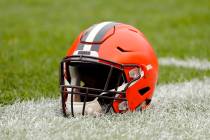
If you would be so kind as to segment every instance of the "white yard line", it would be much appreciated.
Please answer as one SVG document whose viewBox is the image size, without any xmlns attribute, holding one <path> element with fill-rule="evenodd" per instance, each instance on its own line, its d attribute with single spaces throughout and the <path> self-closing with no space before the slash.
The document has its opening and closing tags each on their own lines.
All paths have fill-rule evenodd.
<svg viewBox="0 0 210 140">
<path fill-rule="evenodd" d="M 127 139 L 152 138 L 156 139 L 160 138 L 191 139 L 204 139 L 210 137 L 210 107 L 210 79 L 207 78 L 201 81 L 195 80 L 187 82 L 174 84 L 162 85 L 157 87 L 153 100 L 154 108 L 144 112 L 145 113 L 138 113 L 113 116 L 109 115 L 99 118 L 88 117 L 82 118 L 81 117 L 75 118 L 64 118 L 61 114 L 59 100 L 42 99 L 39 101 L 25 101 L 21 103 L 18 102 L 8 106 L 0 107 L 0 139 L 75 139 Z"/>
<path fill-rule="evenodd" d="M 164 58 L 159 58 L 159 64 L 162 65 L 171 66 L 169 65 L 174 66 L 188 68 L 192 68 L 200 70 L 210 70 L 210 63 L 209 61 L 204 59 L 205 60 L 201 60 L 194 58 L 189 58 L 184 60 L 171 57 L 162 57 Z"/>
</svg>

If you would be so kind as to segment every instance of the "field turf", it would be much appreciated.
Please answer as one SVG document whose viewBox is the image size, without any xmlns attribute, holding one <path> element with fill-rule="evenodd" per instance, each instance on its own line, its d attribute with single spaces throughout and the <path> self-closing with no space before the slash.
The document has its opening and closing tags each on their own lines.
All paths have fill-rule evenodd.
<svg viewBox="0 0 210 140">
<path fill-rule="evenodd" d="M 210 0 L 157 0 L 143 1 L 135 0 L 131 1 L 121 0 L 90 0 L 88 1 L 72 0 L 2 0 L 0 2 L 0 106 L 5 107 L 18 102 L 36 101 L 44 98 L 56 100 L 60 97 L 58 80 L 59 64 L 73 41 L 79 33 L 93 24 L 105 21 L 116 21 L 130 24 L 141 30 L 155 49 L 158 58 L 176 58 L 182 60 L 193 58 L 210 61 Z M 210 69 L 202 70 L 192 68 L 160 65 L 158 86 L 183 83 L 195 79 L 204 80 L 210 78 Z M 209 129 L 201 128 L 196 126 L 189 129 L 186 135 L 180 138 L 194 139 L 195 138 L 206 138 L 209 136 Z M 193 131 L 193 129 L 200 128 L 204 137 L 189 137 L 188 133 L 199 134 L 198 130 Z M 165 110 L 161 113 L 174 113 L 169 108 L 176 109 L 175 104 L 170 104 L 167 109 L 170 111 Z M 13 133 L 8 130 L 0 131 L 0 135 L 8 133 L 8 137 Z M 209 116 L 209 105 L 207 102 L 204 113 Z M 185 127 L 178 123 L 183 130 L 188 128 L 184 122 L 187 118 L 181 121 Z M 176 125 L 176 130 L 173 129 L 174 135 L 181 133 Z M 182 103 L 191 103 L 187 96 Z M 196 97 L 197 101 L 200 101 L 199 96 L 206 97 L 206 93 Z M 159 112 L 150 112 L 147 113 L 151 116 Z M 131 118 L 132 114 L 124 115 L 125 118 Z M 106 124 L 110 122 L 109 116 L 105 120 Z M 169 135 L 170 130 L 166 130 L 165 136 Z M 120 123 L 122 118 L 114 117 Z M 138 134 L 130 138 L 138 139 Z M 209 90 L 202 89 L 203 92 L 209 93 Z M 209 98 L 204 98 L 205 102 L 210 101 Z M 176 119 L 181 113 L 175 113 Z M 92 125 L 97 129 L 101 125 Z M 0 113 L 0 121 L 4 120 Z M 164 127 L 164 124 L 160 125 L 158 121 L 157 125 Z M 91 136 L 94 130 L 87 134 Z M 166 100 L 168 96 L 170 101 L 174 101 L 167 95 Z M 207 123 L 209 126 L 209 119 L 206 119 Z M 156 121 L 154 116 L 151 121 Z M 189 91 L 189 97 L 193 93 Z M 157 99 L 163 99 L 159 95 Z M 162 115 L 159 119 L 165 119 Z M 119 131 L 125 132 L 123 128 Z M 152 129 L 157 133 L 160 131 Z M 194 111 L 189 106 L 189 110 Z M 116 133 L 116 138 L 120 138 Z M 175 139 L 180 137 L 170 137 Z M 178 108 L 182 107 L 179 103 Z M 111 138 L 105 136 L 102 138 Z M 190 117 L 190 113 L 186 115 Z M 194 115 L 193 119 L 197 119 Z M 191 121 L 192 125 L 195 121 Z M 101 126 L 104 126 L 103 121 Z M 204 122 L 199 122 L 204 125 Z M 187 110 L 184 109 L 182 113 Z M 128 135 L 125 139 L 130 137 Z M 173 90 L 168 91 L 173 92 Z"/>
</svg>

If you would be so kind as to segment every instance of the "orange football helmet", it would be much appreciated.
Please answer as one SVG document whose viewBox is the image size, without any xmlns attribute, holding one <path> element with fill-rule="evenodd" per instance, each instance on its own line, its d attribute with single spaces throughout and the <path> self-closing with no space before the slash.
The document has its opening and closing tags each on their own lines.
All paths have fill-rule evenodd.
<svg viewBox="0 0 210 140">
<path fill-rule="evenodd" d="M 92 114 L 96 115 L 102 113 L 106 113 L 112 111 L 116 113 L 121 113 L 129 111 L 143 110 L 150 104 L 157 81 L 158 77 L 158 61 L 153 49 L 147 40 L 141 32 L 132 26 L 126 24 L 115 22 L 101 22 L 103 23 L 95 24 L 80 34 L 69 49 L 65 58 L 61 61 L 60 70 L 60 80 L 62 103 L 62 107 L 64 115 L 71 113 L 72 116 L 77 113 L 84 115 L 85 114 Z"/>
</svg>

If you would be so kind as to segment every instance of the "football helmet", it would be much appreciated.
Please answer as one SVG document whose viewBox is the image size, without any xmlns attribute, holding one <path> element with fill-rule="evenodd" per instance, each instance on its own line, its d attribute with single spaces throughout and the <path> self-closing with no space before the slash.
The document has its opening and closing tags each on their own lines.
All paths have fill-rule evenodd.
<svg viewBox="0 0 210 140">
<path fill-rule="evenodd" d="M 138 29 L 126 24 L 115 22 L 101 22 L 103 23 L 96 24 L 90 27 L 81 33 L 80 34 L 69 49 L 66 56 L 60 63 L 60 86 L 61 92 L 62 108 L 64 115 L 87 114 L 91 114 L 96 115 L 109 112 L 122 113 L 129 111 L 137 111 L 146 109 L 150 104 L 157 81 L 158 77 L 158 61 L 153 49 L 143 34 Z"/>
</svg>

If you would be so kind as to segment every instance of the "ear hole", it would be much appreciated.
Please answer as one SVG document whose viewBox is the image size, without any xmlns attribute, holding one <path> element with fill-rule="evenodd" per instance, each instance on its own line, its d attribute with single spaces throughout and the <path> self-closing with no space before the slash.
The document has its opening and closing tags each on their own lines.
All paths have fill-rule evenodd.
<svg viewBox="0 0 210 140">
<path fill-rule="evenodd" d="M 148 105 L 151 103 L 151 99 L 146 99 L 145 101 L 147 106 Z"/>
<path fill-rule="evenodd" d="M 128 50 L 125 50 L 122 48 L 118 46 L 117 49 L 122 52 L 132 52 Z"/>
<path fill-rule="evenodd" d="M 138 92 L 143 96 L 144 94 L 150 90 L 150 87 L 145 87 L 141 89 L 140 88 Z"/>
</svg>

